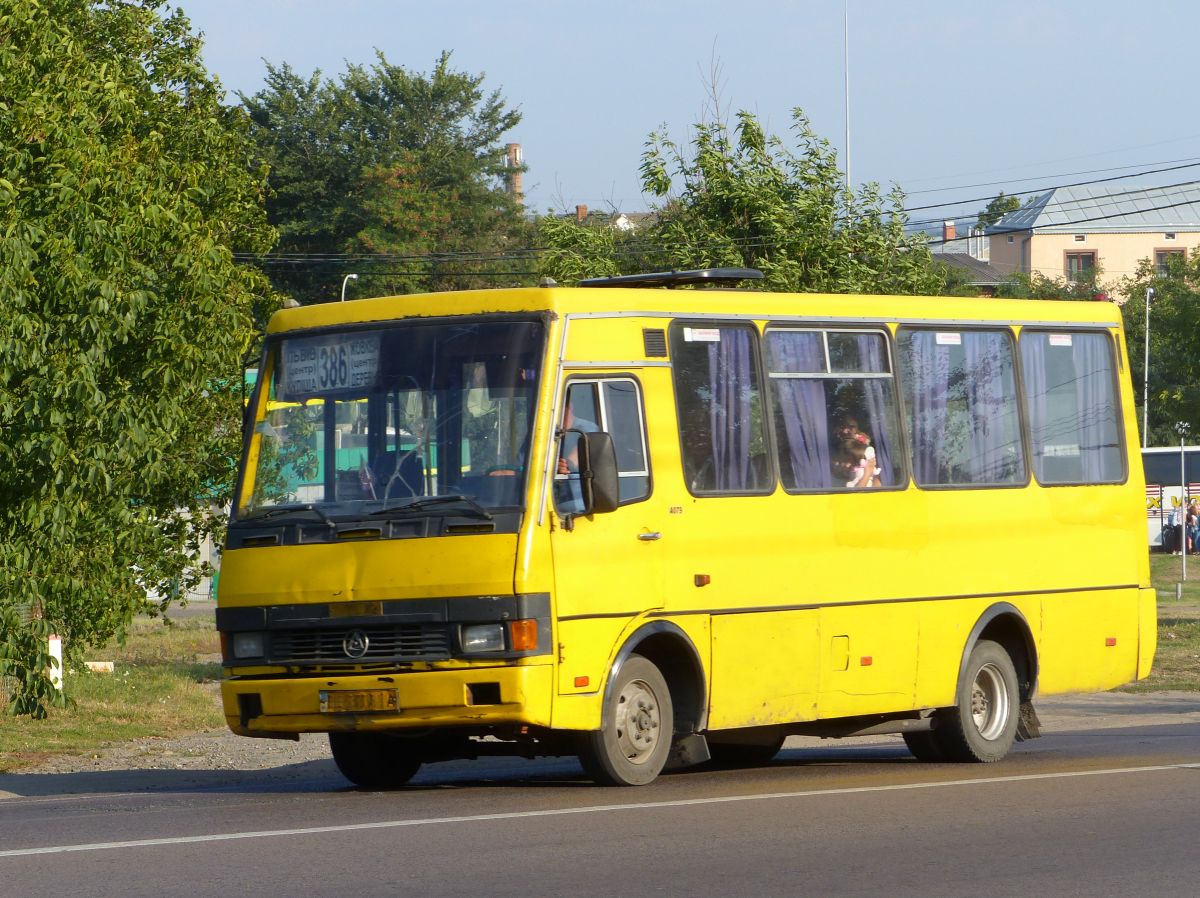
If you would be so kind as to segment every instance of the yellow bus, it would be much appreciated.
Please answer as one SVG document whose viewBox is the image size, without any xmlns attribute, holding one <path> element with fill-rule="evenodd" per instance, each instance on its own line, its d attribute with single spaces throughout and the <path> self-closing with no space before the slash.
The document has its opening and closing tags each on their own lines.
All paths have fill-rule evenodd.
<svg viewBox="0 0 1200 898">
<path fill-rule="evenodd" d="M 773 293 L 730 289 L 661 289 L 725 283 L 751 273 L 705 270 L 536 287 L 379 298 L 279 311 L 270 322 L 222 564 L 217 620 L 223 643 L 223 711 L 235 733 L 272 739 L 327 732 L 334 760 L 349 781 L 367 787 L 399 787 L 424 763 L 492 754 L 575 755 L 600 784 L 645 785 L 669 765 L 766 762 L 792 733 L 834 737 L 897 732 L 919 760 L 994 762 L 1017 740 L 1037 735 L 1034 694 L 1107 689 L 1148 674 L 1155 649 L 1156 612 L 1145 541 L 1144 485 L 1121 320 L 1111 303 Z"/>
</svg>

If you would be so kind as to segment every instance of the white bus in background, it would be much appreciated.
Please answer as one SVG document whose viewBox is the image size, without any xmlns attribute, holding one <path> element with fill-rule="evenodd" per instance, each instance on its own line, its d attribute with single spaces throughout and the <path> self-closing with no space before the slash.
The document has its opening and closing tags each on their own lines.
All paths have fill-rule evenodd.
<svg viewBox="0 0 1200 898">
<path fill-rule="evenodd" d="M 1180 446 L 1147 448 L 1142 450 L 1146 487 L 1147 525 L 1149 546 L 1153 550 L 1164 550 L 1164 529 L 1168 524 L 1172 510 L 1183 508 L 1193 499 L 1200 500 L 1200 446 L 1187 446 L 1181 451 Z M 1177 523 L 1183 519 L 1181 515 L 1176 518 Z"/>
</svg>

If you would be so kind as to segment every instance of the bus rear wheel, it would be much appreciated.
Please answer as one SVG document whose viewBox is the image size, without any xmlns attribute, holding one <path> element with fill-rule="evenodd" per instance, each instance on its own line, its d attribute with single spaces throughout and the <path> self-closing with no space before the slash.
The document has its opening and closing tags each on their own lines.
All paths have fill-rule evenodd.
<svg viewBox="0 0 1200 898">
<path fill-rule="evenodd" d="M 331 752 L 340 772 L 351 782 L 360 787 L 374 789 L 391 789 L 403 786 L 414 776 L 421 766 L 421 759 L 401 740 L 384 733 L 330 732 L 329 737 Z"/>
<path fill-rule="evenodd" d="M 601 730 L 583 734 L 580 740 L 579 757 L 586 773 L 600 785 L 628 786 L 645 785 L 653 781 L 666 765 L 673 739 L 673 706 L 668 686 L 659 669 L 642 655 L 631 655 L 618 670 L 605 702 Z"/>
<path fill-rule="evenodd" d="M 974 647 L 969 656 L 962 689 L 955 707 L 940 712 L 938 726 L 933 732 L 939 747 L 949 761 L 987 763 L 1002 760 L 1012 748 L 1019 720 L 1020 696 L 1015 668 L 1007 651 L 999 643 L 981 639 Z"/>
</svg>

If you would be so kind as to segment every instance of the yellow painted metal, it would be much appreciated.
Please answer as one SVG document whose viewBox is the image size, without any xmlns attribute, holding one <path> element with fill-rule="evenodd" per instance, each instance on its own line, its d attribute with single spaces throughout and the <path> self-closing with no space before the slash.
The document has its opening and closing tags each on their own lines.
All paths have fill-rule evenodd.
<svg viewBox="0 0 1200 898">
<path fill-rule="evenodd" d="M 439 726 L 522 724 L 542 727 L 550 724 L 553 668 L 549 663 L 531 664 L 526 662 L 514 666 L 407 672 L 403 674 L 330 674 L 261 680 L 252 678 L 225 680 L 222 685 L 223 708 L 227 722 L 234 731 L 246 735 L 353 730 L 416 729 Z M 321 692 L 370 692 L 384 689 L 396 690 L 398 710 L 336 713 L 321 711 Z M 469 686 L 473 684 L 498 684 L 500 703 L 491 704 L 471 704 Z M 258 695 L 263 713 L 242 726 L 239 713 L 238 695 Z"/>
<path fill-rule="evenodd" d="M 511 534 L 487 534 L 420 539 L 380 540 L 245 548 L 225 553 L 222 562 L 220 601 L 222 607 L 241 607 L 268 604 L 298 604 L 513 594 L 513 572 L 519 538 Z"/>
<path fill-rule="evenodd" d="M 526 514 L 519 535 L 373 541 L 236 550 L 223 559 L 221 602 L 224 607 L 277 603 L 364 601 L 509 592 L 551 592 L 555 653 L 536 662 L 489 668 L 457 661 L 394 674 L 401 708 L 397 714 L 321 715 L 315 680 L 300 676 L 226 681 L 226 715 L 238 730 L 237 693 L 259 693 L 265 714 L 252 725 L 280 731 L 514 723 L 578 730 L 599 727 L 603 692 L 615 657 L 638 627 L 668 624 L 683 632 L 700 660 L 711 729 L 946 706 L 954 702 L 959 669 L 976 623 L 996 605 L 1013 606 L 1029 627 L 1040 670 L 1040 692 L 1108 688 L 1149 673 L 1155 646 L 1155 605 L 1144 538 L 1144 497 L 1133 399 L 1118 312 L 1108 304 L 907 297 L 821 296 L 689 291 L 683 316 L 678 292 L 530 288 L 377 299 L 281 311 L 271 321 L 270 332 L 416 317 L 535 311 L 548 316 L 548 346 L 532 448 Z M 995 327 L 1075 322 L 1105 325 L 1118 339 L 1128 481 L 1103 486 L 969 490 L 864 490 L 837 494 L 692 497 L 683 482 L 671 370 L 643 356 L 642 329 L 666 329 L 675 316 L 751 319 L 760 330 L 770 320 L 869 322 L 895 330 L 898 321 L 991 322 Z M 564 527 L 552 509 L 553 434 L 567 377 L 632 374 L 643 388 L 653 487 L 650 499 Z M 485 707 L 466 706 L 467 682 L 500 682 L 503 703 Z M 379 689 L 375 675 L 320 677 L 345 689 Z"/>
<path fill-rule="evenodd" d="M 1137 668 L 1137 679 L 1145 679 L 1150 673 L 1157 645 L 1158 622 L 1157 617 L 1157 596 L 1154 587 L 1139 590 L 1139 638 Z"/>
<path fill-rule="evenodd" d="M 819 680 L 818 611 L 806 610 L 764 614 L 717 615 L 712 618 L 712 683 L 709 726 L 715 730 L 816 719 L 817 715 L 817 687 Z"/>
</svg>

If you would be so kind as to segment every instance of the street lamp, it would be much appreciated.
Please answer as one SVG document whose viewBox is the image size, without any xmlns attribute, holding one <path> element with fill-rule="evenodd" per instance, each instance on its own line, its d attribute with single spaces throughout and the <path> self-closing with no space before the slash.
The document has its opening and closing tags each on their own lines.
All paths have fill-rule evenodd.
<svg viewBox="0 0 1200 898">
<path fill-rule="evenodd" d="M 1145 292 L 1145 343 L 1144 366 L 1144 389 L 1143 412 L 1143 448 L 1148 447 L 1148 378 L 1150 334 L 1149 322 L 1150 304 L 1155 294 L 1154 288 L 1148 287 Z"/>
<path fill-rule="evenodd" d="M 348 281 L 352 279 L 357 280 L 359 276 L 355 273 L 351 273 L 346 275 L 343 280 L 341 290 L 341 301 L 344 302 L 346 297 L 346 290 Z"/>
<path fill-rule="evenodd" d="M 1188 534 L 1187 529 L 1187 508 L 1188 504 L 1186 466 L 1185 442 L 1190 426 L 1187 421 L 1178 421 L 1175 428 L 1180 438 L 1180 462 L 1181 496 L 1177 521 L 1181 524 L 1180 535 L 1182 566 L 1182 580 L 1187 581 Z M 1178 584 L 1177 589 L 1177 598 L 1182 598 L 1182 584 Z"/>
</svg>

